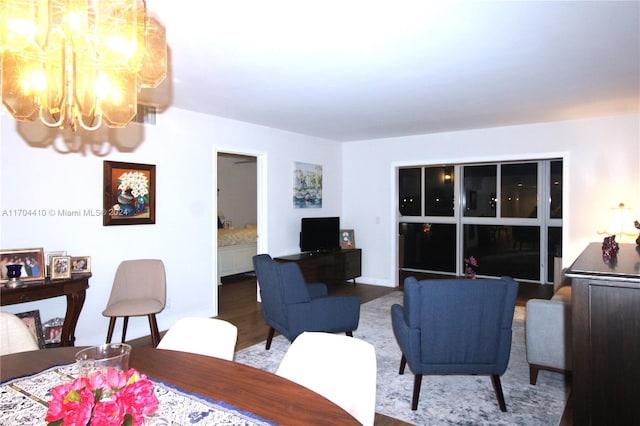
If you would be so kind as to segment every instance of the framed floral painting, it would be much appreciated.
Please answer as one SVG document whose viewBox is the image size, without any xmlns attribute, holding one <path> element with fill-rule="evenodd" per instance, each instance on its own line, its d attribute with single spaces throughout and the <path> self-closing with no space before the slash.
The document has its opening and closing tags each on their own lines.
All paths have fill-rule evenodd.
<svg viewBox="0 0 640 426">
<path fill-rule="evenodd" d="M 116 225 L 155 224 L 155 189 L 156 165 L 104 161 L 103 226 Z"/>
</svg>

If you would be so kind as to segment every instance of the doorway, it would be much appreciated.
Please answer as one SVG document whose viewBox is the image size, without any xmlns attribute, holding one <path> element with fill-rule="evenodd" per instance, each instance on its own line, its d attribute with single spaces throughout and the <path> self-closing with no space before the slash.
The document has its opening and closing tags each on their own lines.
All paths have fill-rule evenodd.
<svg viewBox="0 0 640 426">
<path fill-rule="evenodd" d="M 266 221 L 266 210 L 265 206 L 266 194 L 264 174 L 265 153 L 259 152 L 219 148 L 215 152 L 215 172 L 213 178 L 216 195 L 214 199 L 213 208 L 217 212 L 218 222 L 213 240 L 213 245 L 215 288 L 215 312 L 219 312 L 218 286 L 221 282 L 221 277 L 245 273 L 253 270 L 251 259 L 254 254 L 266 251 L 266 238 L 264 230 Z M 231 247 L 221 246 L 221 238 L 241 238 L 244 243 Z M 251 234 L 253 234 L 253 247 L 249 247 Z"/>
</svg>

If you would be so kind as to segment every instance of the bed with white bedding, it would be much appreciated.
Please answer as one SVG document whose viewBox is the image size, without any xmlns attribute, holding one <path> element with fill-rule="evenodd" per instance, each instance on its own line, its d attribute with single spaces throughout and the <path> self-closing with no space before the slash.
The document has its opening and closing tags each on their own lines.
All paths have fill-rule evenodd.
<svg viewBox="0 0 640 426">
<path fill-rule="evenodd" d="M 244 228 L 218 228 L 218 283 L 221 283 L 220 278 L 227 276 L 246 272 L 253 271 L 252 257 L 257 254 L 257 245 L 256 247 L 257 234 L 255 225 L 248 225 Z"/>
</svg>

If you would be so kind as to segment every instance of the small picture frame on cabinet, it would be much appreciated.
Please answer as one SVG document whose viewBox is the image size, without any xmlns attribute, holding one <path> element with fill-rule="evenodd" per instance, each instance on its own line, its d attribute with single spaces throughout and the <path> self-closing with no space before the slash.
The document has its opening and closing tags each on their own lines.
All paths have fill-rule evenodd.
<svg viewBox="0 0 640 426">
<path fill-rule="evenodd" d="M 46 277 L 51 277 L 50 271 L 51 269 L 51 262 L 53 257 L 60 256 L 66 256 L 68 252 L 64 251 L 50 251 L 45 253 L 45 271 Z"/>
<path fill-rule="evenodd" d="M 355 245 L 355 241 L 354 230 L 352 229 L 341 229 L 340 232 L 340 245 L 341 249 L 352 249 L 356 247 Z"/>
<path fill-rule="evenodd" d="M 71 278 L 71 256 L 54 256 L 51 260 L 50 271 L 52 280 L 59 279 L 66 279 Z"/>
<path fill-rule="evenodd" d="M 71 259 L 71 273 L 86 273 L 91 272 L 91 256 L 72 256 Z"/>
</svg>

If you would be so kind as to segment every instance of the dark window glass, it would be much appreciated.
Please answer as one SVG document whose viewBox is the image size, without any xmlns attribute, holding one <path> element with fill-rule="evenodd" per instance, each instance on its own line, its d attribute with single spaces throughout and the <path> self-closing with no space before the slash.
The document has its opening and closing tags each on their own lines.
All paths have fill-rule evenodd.
<svg viewBox="0 0 640 426">
<path fill-rule="evenodd" d="M 496 217 L 496 165 L 484 165 L 482 166 L 465 166 L 463 170 L 464 179 L 463 184 L 464 189 L 463 192 L 464 216 L 469 217 Z"/>
<path fill-rule="evenodd" d="M 537 218 L 537 163 L 526 163 L 524 164 L 506 164 L 501 166 L 501 217 L 520 218 Z"/>
<path fill-rule="evenodd" d="M 408 168 L 406 169 L 399 169 L 399 210 L 401 215 L 406 216 L 421 216 L 421 168 Z"/>
<path fill-rule="evenodd" d="M 454 168 L 451 166 L 444 167 L 429 167 L 425 168 L 425 216 L 454 216 Z"/>
<path fill-rule="evenodd" d="M 399 231 L 402 247 L 403 258 L 400 262 L 400 268 L 431 270 L 455 273 L 456 243 L 456 224 L 401 223 L 399 225 Z"/>
<path fill-rule="evenodd" d="M 497 276 L 510 276 L 516 279 L 540 280 L 539 226 L 464 225 L 463 230 L 464 236 L 463 257 L 475 256 L 478 266 L 476 271 L 478 275 Z"/>
<path fill-rule="evenodd" d="M 547 282 L 553 283 L 554 279 L 554 257 L 562 257 L 562 227 L 549 227 L 547 235 L 548 235 L 547 267 L 548 271 L 547 278 Z"/>
<path fill-rule="evenodd" d="M 550 189 L 549 187 L 551 203 L 550 204 L 550 219 L 562 219 L 562 195 L 563 191 L 562 176 L 563 161 L 552 161 L 550 169 Z"/>
</svg>

